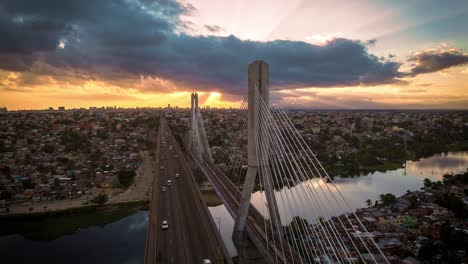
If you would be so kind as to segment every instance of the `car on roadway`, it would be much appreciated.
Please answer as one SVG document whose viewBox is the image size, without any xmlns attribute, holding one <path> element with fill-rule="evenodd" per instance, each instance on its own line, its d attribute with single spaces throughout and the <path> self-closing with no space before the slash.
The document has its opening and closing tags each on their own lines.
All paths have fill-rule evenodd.
<svg viewBox="0 0 468 264">
<path fill-rule="evenodd" d="M 175 176 L 175 178 L 179 178 L 179 173 L 176 173 Z"/>
<path fill-rule="evenodd" d="M 167 230 L 168 228 L 168 224 L 167 220 L 165 220 L 163 221 L 161 226 L 162 230 Z"/>
<path fill-rule="evenodd" d="M 171 186 L 172 182 L 171 180 L 168 180 L 167 183 L 168 186 Z"/>
<path fill-rule="evenodd" d="M 167 188 L 166 187 L 162 187 L 162 192 L 166 192 Z"/>
<path fill-rule="evenodd" d="M 207 259 L 204 259 L 202 263 L 205 264 L 211 264 L 212 263 L 211 260 Z"/>
</svg>

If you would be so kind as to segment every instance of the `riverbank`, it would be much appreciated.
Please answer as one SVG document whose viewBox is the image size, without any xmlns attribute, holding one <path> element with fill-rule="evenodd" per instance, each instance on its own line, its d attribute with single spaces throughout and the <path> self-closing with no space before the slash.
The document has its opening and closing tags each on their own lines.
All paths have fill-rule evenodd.
<svg viewBox="0 0 468 264">
<path fill-rule="evenodd" d="M 135 202 L 126 202 L 107 204 L 100 206 L 95 205 L 72 208 L 57 211 L 39 212 L 35 212 L 23 214 L 5 215 L 0 216 L 0 236 L 15 234 L 19 234 L 28 239 L 50 241 L 65 235 L 72 234 L 78 230 L 92 226 L 99 226 L 109 224 L 127 216 L 143 210 L 147 210 L 149 205 L 149 201 L 139 201 Z"/>
<path fill-rule="evenodd" d="M 7 215 L 21 215 L 42 213 L 62 211 L 73 209 L 87 208 L 92 207 L 91 200 L 101 194 L 105 194 L 109 197 L 107 204 L 111 205 L 123 203 L 145 202 L 149 201 L 149 195 L 151 188 L 154 175 L 155 162 L 154 157 L 149 151 L 144 151 L 141 153 L 142 157 L 142 162 L 136 173 L 133 183 L 126 190 L 111 188 L 93 189 L 92 195 L 80 199 L 70 200 L 62 200 L 45 202 L 27 203 L 11 206 L 6 210 L 0 212 L 0 217 Z"/>
</svg>

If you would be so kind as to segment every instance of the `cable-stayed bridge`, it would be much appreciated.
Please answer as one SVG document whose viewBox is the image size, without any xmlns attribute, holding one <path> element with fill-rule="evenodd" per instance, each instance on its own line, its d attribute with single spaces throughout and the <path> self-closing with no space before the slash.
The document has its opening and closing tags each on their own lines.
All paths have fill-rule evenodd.
<svg viewBox="0 0 468 264">
<path fill-rule="evenodd" d="M 349 205 L 347 201 L 293 124 L 283 109 L 272 107 L 269 102 L 269 65 L 262 61 L 255 61 L 248 66 L 248 95 L 243 101 L 238 109 L 231 110 L 233 114 L 221 146 L 213 147 L 213 154 L 209 146 L 203 121 L 198 104 L 198 94 L 192 94 L 191 127 L 189 148 L 192 159 L 206 175 L 235 221 L 233 240 L 238 250 L 240 263 L 258 262 L 259 258 L 252 251 L 252 246 L 256 248 L 266 263 L 389 263 L 362 222 Z M 332 215 L 337 209 L 349 213 L 338 216 Z"/>
</svg>

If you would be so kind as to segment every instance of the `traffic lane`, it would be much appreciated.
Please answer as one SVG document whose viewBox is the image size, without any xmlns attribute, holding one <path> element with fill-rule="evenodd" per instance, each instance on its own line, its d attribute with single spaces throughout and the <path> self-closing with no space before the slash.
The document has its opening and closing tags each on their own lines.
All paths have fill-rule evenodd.
<svg viewBox="0 0 468 264">
<path fill-rule="evenodd" d="M 188 217 L 192 216 L 193 221 L 188 222 L 191 243 L 197 246 L 191 249 L 194 249 L 193 255 L 195 263 L 201 263 L 203 259 L 209 258 L 207 259 L 215 260 L 215 256 L 213 250 L 210 234 L 205 228 L 205 222 L 201 215 L 201 209 L 196 203 L 198 198 L 194 198 L 192 194 L 193 190 L 190 189 L 194 187 L 188 182 L 190 176 L 185 173 L 181 172 L 180 181 L 178 184 L 186 195 L 181 196 L 183 208 L 182 212 Z"/>
<path fill-rule="evenodd" d="M 171 202 L 170 209 L 174 214 L 172 228 L 175 232 L 175 243 L 173 249 L 173 254 L 177 255 L 177 263 L 191 263 L 187 260 L 190 260 L 190 253 L 188 249 L 192 247 L 186 237 L 188 231 L 186 223 L 190 218 L 184 218 L 181 214 L 181 207 L 179 197 L 177 190 L 177 184 L 174 176 L 175 172 L 174 164 L 171 163 L 169 158 L 168 160 L 168 179 L 172 179 L 172 185 L 168 189 L 169 195 Z"/>
<path fill-rule="evenodd" d="M 177 169 L 174 174 L 179 173 L 180 177 L 176 180 L 178 193 L 183 195 L 178 196 L 181 202 L 183 208 L 182 212 L 185 218 L 192 219 L 192 221 L 188 221 L 187 225 L 189 226 L 188 231 L 190 235 L 189 238 L 192 245 L 193 261 L 201 263 L 203 259 L 211 259 L 213 263 L 216 263 L 215 251 L 216 249 L 213 243 L 217 239 L 211 228 L 211 221 L 207 221 L 206 217 L 212 217 L 210 216 L 206 216 L 203 210 L 199 195 L 195 192 L 194 188 L 197 188 L 192 179 L 191 170 L 183 155 L 178 147 L 174 137 L 170 136 L 170 141 L 173 146 L 172 150 L 169 151 L 170 155 L 169 159 L 171 162 Z M 173 156 L 177 154 L 177 157 Z"/>
<path fill-rule="evenodd" d="M 168 171 L 168 162 L 166 158 L 168 154 L 167 147 L 167 141 L 166 144 L 162 144 L 161 157 L 161 163 L 158 169 L 160 172 L 159 185 L 155 189 L 161 198 L 159 200 L 158 207 L 155 212 L 158 216 L 158 228 L 161 228 L 157 239 L 158 243 L 157 249 L 158 253 L 158 263 L 183 263 L 185 260 L 179 260 L 175 245 L 178 240 L 174 224 L 175 215 L 172 209 L 172 199 L 168 193 L 170 188 L 167 184 L 167 180 L 170 179 Z M 164 220 L 168 221 L 168 229 L 162 231 L 162 223 Z M 167 188 L 167 192 L 162 192 L 163 187 Z M 164 169 L 160 169 L 162 165 Z"/>
<path fill-rule="evenodd" d="M 157 224 L 158 232 L 156 242 L 157 240 L 157 261 L 161 263 L 169 263 L 168 254 L 167 255 L 168 249 L 166 240 L 170 235 L 167 230 L 161 230 L 162 221 L 169 219 L 168 210 L 166 205 L 167 203 L 167 199 L 165 195 L 161 191 L 163 185 L 164 187 L 165 179 L 165 172 L 159 168 L 157 168 L 159 171 L 159 184 L 155 188 L 155 192 L 157 192 L 159 197 L 160 197 L 157 202 L 157 207 L 155 213 L 157 216 Z M 166 165 L 164 161 L 165 160 L 161 160 L 160 167 Z M 164 150 L 162 150 L 163 154 L 161 157 L 165 156 L 164 155 Z"/>
<path fill-rule="evenodd" d="M 169 160 L 170 151 L 168 150 L 169 144 L 165 144 L 162 153 L 162 160 L 161 165 L 165 167 L 161 172 L 160 185 L 158 190 L 162 196 L 161 202 L 159 205 L 158 211 L 161 217 L 159 223 L 161 225 L 163 220 L 167 220 L 169 228 L 159 233 L 163 235 L 158 236 L 158 254 L 160 257 L 157 263 L 187 263 L 187 256 L 188 254 L 187 249 L 190 245 L 185 236 L 188 232 L 187 226 L 183 222 L 188 218 L 183 218 L 180 213 L 180 204 L 177 193 L 174 189 L 174 166 Z M 167 185 L 169 178 L 173 182 L 171 186 Z M 167 191 L 162 193 L 162 187 L 166 187 Z"/>
</svg>

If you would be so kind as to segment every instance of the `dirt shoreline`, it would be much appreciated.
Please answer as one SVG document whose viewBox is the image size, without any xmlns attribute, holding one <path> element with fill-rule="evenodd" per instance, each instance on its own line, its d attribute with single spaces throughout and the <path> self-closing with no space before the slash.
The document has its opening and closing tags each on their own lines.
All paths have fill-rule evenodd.
<svg viewBox="0 0 468 264">
<path fill-rule="evenodd" d="M 97 206 L 89 203 L 91 199 L 102 193 L 108 194 L 109 198 L 108 202 L 104 206 L 110 206 L 123 203 L 142 202 L 149 202 L 149 194 L 151 190 L 155 167 L 154 162 L 154 157 L 147 151 L 142 151 L 142 162 L 137 171 L 134 182 L 129 188 L 122 192 L 120 189 L 92 189 L 93 195 L 86 198 L 73 200 L 63 200 L 46 202 L 28 203 L 9 207 L 9 212 L 4 211 L 0 213 L 0 217 L 15 215 L 42 214 L 51 212 L 66 211 L 72 209 L 77 209 Z"/>
</svg>

